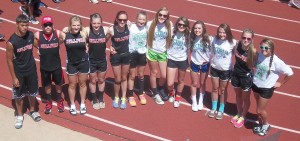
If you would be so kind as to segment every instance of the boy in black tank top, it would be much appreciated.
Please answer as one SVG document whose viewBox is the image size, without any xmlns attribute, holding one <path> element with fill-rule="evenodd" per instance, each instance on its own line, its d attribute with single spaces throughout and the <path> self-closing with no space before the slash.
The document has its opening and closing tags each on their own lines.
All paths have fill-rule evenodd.
<svg viewBox="0 0 300 141">
<path fill-rule="evenodd" d="M 53 29 L 53 22 L 52 17 L 48 16 L 44 16 L 41 21 L 42 25 L 43 31 L 39 31 L 35 33 L 35 40 L 34 45 L 38 48 L 40 57 L 40 69 L 42 82 L 42 86 L 44 87 L 46 95 L 46 100 L 45 111 L 44 109 L 45 114 L 49 114 L 51 111 L 52 105 L 51 90 L 52 82 L 54 82 L 56 86 L 55 85 L 57 95 L 56 96 L 56 97 L 58 112 L 62 112 L 64 111 L 63 98 L 61 97 L 61 93 L 62 89 L 61 85 L 64 84 L 64 79 L 62 70 L 61 65 L 61 61 L 59 52 L 60 46 L 59 46 L 62 42 L 63 41 L 59 40 L 59 35 L 61 31 Z"/>
<path fill-rule="evenodd" d="M 19 129 L 22 127 L 24 118 L 23 115 L 23 100 L 25 96 L 28 96 L 29 100 L 30 111 L 29 114 L 36 122 L 42 120 L 38 112 L 35 112 L 36 96 L 38 95 L 38 80 L 35 61 L 33 55 L 33 48 L 34 36 L 32 32 L 28 31 L 29 23 L 29 19 L 24 15 L 19 15 L 16 20 L 17 27 L 17 31 L 10 37 L 7 43 L 6 52 L 7 63 L 12 79 L 13 89 L 12 87 L 13 95 L 13 99 L 15 100 L 16 108 L 16 117 L 15 128 Z"/>
</svg>

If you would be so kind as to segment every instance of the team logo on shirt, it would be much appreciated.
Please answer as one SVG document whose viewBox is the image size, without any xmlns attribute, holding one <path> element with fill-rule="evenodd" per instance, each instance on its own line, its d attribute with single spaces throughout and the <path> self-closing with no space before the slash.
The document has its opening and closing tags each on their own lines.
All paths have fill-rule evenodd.
<svg viewBox="0 0 300 141">
<path fill-rule="evenodd" d="M 33 45 L 31 44 L 29 45 L 27 45 L 21 48 L 17 49 L 17 53 L 23 52 L 27 50 L 31 50 Z"/>
</svg>

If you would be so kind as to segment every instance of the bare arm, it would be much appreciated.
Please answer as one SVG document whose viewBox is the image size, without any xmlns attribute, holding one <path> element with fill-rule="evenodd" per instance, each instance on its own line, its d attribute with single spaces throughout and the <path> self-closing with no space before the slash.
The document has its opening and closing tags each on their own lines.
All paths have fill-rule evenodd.
<svg viewBox="0 0 300 141">
<path fill-rule="evenodd" d="M 9 42 L 7 42 L 6 53 L 7 64 L 9 69 L 10 75 L 11 73 L 12 82 L 15 87 L 19 87 L 20 85 L 19 86 L 19 81 L 17 77 L 16 76 L 13 63 L 13 56 L 14 54 L 13 49 L 13 45 Z"/>
<path fill-rule="evenodd" d="M 34 35 L 34 42 L 33 46 L 36 48 L 38 48 L 39 42 L 39 32 L 36 32 Z"/>
</svg>

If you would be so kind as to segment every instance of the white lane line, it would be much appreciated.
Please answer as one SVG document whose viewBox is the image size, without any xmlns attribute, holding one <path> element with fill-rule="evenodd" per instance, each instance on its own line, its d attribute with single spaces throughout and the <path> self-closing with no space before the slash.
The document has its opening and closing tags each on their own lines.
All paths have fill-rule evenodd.
<svg viewBox="0 0 300 141">
<path fill-rule="evenodd" d="M 262 37 L 266 37 L 272 39 L 282 41 L 296 44 L 300 44 L 300 41 L 294 41 L 286 39 L 279 38 L 266 35 L 256 33 L 255 35 Z M 126 7 L 132 8 L 134 9 L 143 10 L 147 12 L 154 13 L 156 13 L 156 11 L 154 11 L 146 9 L 133 6 L 121 3 L 119 3 L 114 1 L 113 3 L 119 5 Z M 207 25 L 215 27 L 217 27 L 220 25 L 217 25 L 209 23 L 204 23 Z M 233 32 L 234 31 L 242 33 L 242 30 L 238 30 L 238 29 L 231 28 Z M 176 18 L 180 18 L 179 17 L 174 15 L 170 15 L 170 17 Z M 196 20 L 190 19 L 188 20 L 195 22 L 196 22 Z"/>
<path fill-rule="evenodd" d="M 93 119 L 106 123 L 111 125 L 125 129 L 133 132 L 137 133 L 153 138 L 160 140 L 168 141 L 172 141 L 171 140 L 164 138 L 148 133 L 135 129 L 130 127 L 113 122 L 96 116 L 89 114 L 85 114 L 83 115 Z M 282 127 L 277 125 L 271 124 L 272 127 L 275 128 L 285 131 L 297 134 L 300 134 L 300 131 L 288 128 Z M 10 87 L 0 84 L 0 87 L 11 91 L 12 89 Z M 190 104 L 185 102 L 181 102 L 181 104 L 188 106 L 192 106 Z M 258 121 L 250 120 L 246 120 L 252 122 L 254 123 Z M 205 108 L 202 110 L 209 111 L 209 109 Z M 58 106 L 57 105 L 54 101 L 53 104 L 54 106 Z M 65 109 L 68 110 L 70 108 L 65 106 Z M 41 98 L 37 97 L 38 100 L 41 101 Z M 225 114 L 223 115 L 228 116 L 230 116 L 231 115 Z M 78 113 L 79 113 L 78 109 L 77 112 Z M 112 83 L 114 82 L 109 82 Z"/>
<path fill-rule="evenodd" d="M 280 20 L 285 21 L 296 23 L 300 23 L 300 21 L 293 20 L 279 17 L 267 15 L 253 12 L 246 11 L 233 8 L 222 6 L 217 5 L 203 2 L 191 0 L 187 0 L 187 1 L 195 3 L 197 3 L 205 5 L 219 8 L 228 10 L 235 11 L 239 12 L 244 13 L 255 15 L 269 18 L 276 19 Z"/>
<path fill-rule="evenodd" d="M 90 114 L 84 114 L 84 116 L 100 121 L 105 123 L 108 124 L 124 129 L 140 134 L 152 138 L 159 140 L 167 141 L 171 141 L 172 140 L 168 139 L 154 135 L 146 132 L 135 129 L 121 124 L 119 124 L 115 122 L 104 119 Z M 0 84 L 0 88 L 1 87 L 7 90 L 12 91 L 12 88 L 9 87 L 4 85 Z M 54 106 L 58 106 L 57 105 L 54 101 L 53 104 Z M 36 98 L 40 101 L 41 101 L 41 98 L 39 97 Z M 65 106 L 65 109 L 68 110 L 70 110 L 68 109 L 70 108 Z M 78 109 L 77 112 L 78 113 L 79 113 Z"/>
</svg>

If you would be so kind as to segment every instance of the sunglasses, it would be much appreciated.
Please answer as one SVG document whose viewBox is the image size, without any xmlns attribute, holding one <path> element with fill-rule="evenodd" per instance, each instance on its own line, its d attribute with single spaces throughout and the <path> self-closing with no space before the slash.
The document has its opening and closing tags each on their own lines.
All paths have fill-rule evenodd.
<svg viewBox="0 0 300 141">
<path fill-rule="evenodd" d="M 129 20 L 127 19 L 118 19 L 119 22 L 125 22 L 125 23 Z"/>
<path fill-rule="evenodd" d="M 270 47 L 264 46 L 260 46 L 260 49 L 268 51 L 268 50 L 272 48 Z"/>
<path fill-rule="evenodd" d="M 54 25 L 51 23 L 46 23 L 42 25 L 45 27 L 49 27 L 47 26 L 51 27 Z"/>
<path fill-rule="evenodd" d="M 243 40 L 246 40 L 251 41 L 252 39 L 253 38 L 242 37 Z"/>
<path fill-rule="evenodd" d="M 177 26 L 180 27 L 186 27 L 186 25 L 185 24 L 177 23 Z"/>
<path fill-rule="evenodd" d="M 165 15 L 160 13 L 157 15 L 160 17 L 167 18 L 168 16 L 169 15 Z"/>
</svg>

